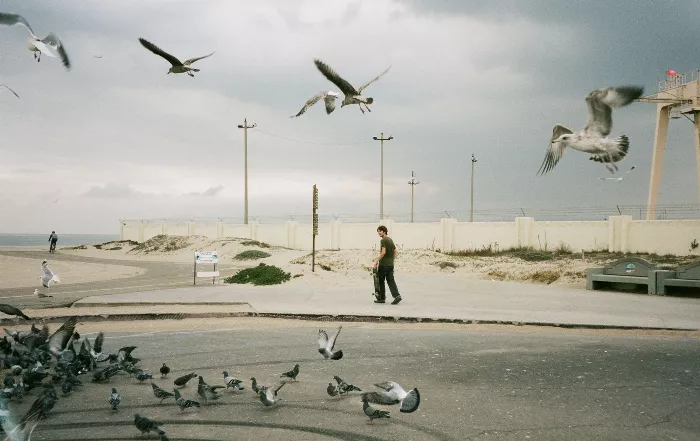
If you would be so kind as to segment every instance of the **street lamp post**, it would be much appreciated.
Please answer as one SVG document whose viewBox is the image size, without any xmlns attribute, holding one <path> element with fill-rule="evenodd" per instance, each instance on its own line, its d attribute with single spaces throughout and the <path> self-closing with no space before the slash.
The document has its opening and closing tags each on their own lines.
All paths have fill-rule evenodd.
<svg viewBox="0 0 700 441">
<path fill-rule="evenodd" d="M 384 165 L 383 142 L 386 141 L 393 140 L 393 136 L 390 135 L 388 138 L 384 138 L 382 131 L 379 138 L 373 137 L 374 140 L 379 140 L 380 142 L 381 157 L 380 162 L 380 220 L 384 219 L 383 218 L 383 163 Z"/>
<path fill-rule="evenodd" d="M 247 125 L 247 119 L 244 119 L 244 125 L 238 125 L 238 128 L 244 129 L 244 224 L 248 225 L 248 160 L 247 137 L 247 130 L 250 128 L 254 128 L 257 124 L 255 123 L 251 126 Z"/>
</svg>

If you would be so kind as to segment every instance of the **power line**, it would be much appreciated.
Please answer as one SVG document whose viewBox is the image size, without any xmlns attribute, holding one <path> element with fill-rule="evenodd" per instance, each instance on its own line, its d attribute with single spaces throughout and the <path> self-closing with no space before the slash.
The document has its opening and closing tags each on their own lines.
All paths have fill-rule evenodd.
<svg viewBox="0 0 700 441">
<path fill-rule="evenodd" d="M 299 140 L 285 137 L 269 132 L 263 130 L 256 126 L 256 131 L 276 138 L 292 142 L 312 145 L 331 146 L 337 146 L 351 145 L 364 144 L 371 142 L 367 140 L 363 141 L 357 141 L 342 143 L 335 143 L 319 142 Z"/>
</svg>

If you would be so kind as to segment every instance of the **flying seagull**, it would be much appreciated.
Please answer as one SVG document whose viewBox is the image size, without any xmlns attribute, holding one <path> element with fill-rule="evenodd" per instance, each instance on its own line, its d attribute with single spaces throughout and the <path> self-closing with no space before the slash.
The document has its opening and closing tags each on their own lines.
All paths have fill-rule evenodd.
<svg viewBox="0 0 700 441">
<path fill-rule="evenodd" d="M 325 103 L 326 111 L 327 114 L 331 114 L 335 109 L 335 100 L 340 96 L 337 92 L 331 91 L 321 91 L 308 100 L 299 112 L 295 115 L 290 117 L 291 118 L 298 117 L 304 113 L 312 106 L 320 100 L 323 99 Z"/>
<path fill-rule="evenodd" d="M 41 266 L 43 274 L 40 278 L 44 287 L 48 289 L 50 286 L 51 282 L 60 283 L 60 279 L 58 275 L 53 272 L 47 265 L 47 260 L 43 260 Z"/>
<path fill-rule="evenodd" d="M 602 177 L 598 179 L 602 180 L 607 180 L 611 181 L 620 182 L 624 179 L 625 175 L 626 175 L 636 168 L 636 166 L 633 166 L 629 169 L 631 170 L 626 171 L 623 176 L 614 178 L 606 177 Z"/>
<path fill-rule="evenodd" d="M 597 89 L 589 93 L 586 99 L 588 110 L 588 121 L 586 127 L 581 131 L 576 133 L 564 126 L 557 124 L 554 129 L 546 155 L 538 173 L 543 175 L 552 170 L 561 158 L 565 147 L 569 147 L 590 154 L 590 160 L 603 163 L 612 174 L 619 169 L 615 163 L 626 157 L 629 147 L 629 139 L 624 135 L 614 139 L 607 138 L 612 128 L 612 109 L 625 106 L 643 95 L 643 86 L 623 86 Z"/>
<path fill-rule="evenodd" d="M 199 69 L 191 68 L 190 65 L 199 60 L 209 57 L 215 53 L 213 52 L 207 55 L 186 60 L 187 61 L 182 62 L 177 58 L 161 49 L 152 43 L 142 38 L 139 38 L 140 43 L 147 49 L 155 54 L 160 56 L 167 60 L 172 65 L 167 74 L 174 73 L 174 74 L 181 73 L 187 73 L 189 76 L 194 77 L 193 72 L 199 72 Z"/>
<path fill-rule="evenodd" d="M 51 33 L 46 37 L 42 39 L 36 36 L 26 19 L 17 14 L 5 13 L 0 13 L 0 25 L 12 26 L 18 24 L 25 26 L 30 34 L 28 41 L 28 49 L 34 53 L 34 57 L 39 63 L 42 54 L 54 58 L 57 56 L 53 54 L 52 50 L 56 51 L 67 70 L 70 70 L 71 64 L 64 47 L 59 39 L 55 34 Z"/>
<path fill-rule="evenodd" d="M 371 112 L 368 105 L 373 103 L 374 99 L 371 97 L 364 97 L 361 95 L 363 90 L 386 74 L 390 70 L 391 66 L 389 66 L 386 70 L 370 81 L 357 89 L 356 89 L 347 81 L 341 77 L 329 66 L 321 60 L 315 59 L 314 62 L 319 71 L 330 81 L 338 87 L 345 96 L 340 108 L 346 105 L 358 104 L 363 114 L 364 112 L 362 105 L 364 104 L 366 110 Z"/>
<path fill-rule="evenodd" d="M 19 98 L 19 95 L 12 89 L 8 86 L 3 84 L 0 84 L 0 87 L 4 87 L 5 88 L 11 92 L 18 98 Z"/>
<path fill-rule="evenodd" d="M 329 338 L 327 334 L 324 330 L 319 329 L 318 336 L 318 341 L 319 347 L 318 352 L 322 354 L 325 359 L 340 360 L 343 356 L 343 350 L 333 351 L 337 338 L 343 326 L 339 326 L 336 332 Z"/>
</svg>

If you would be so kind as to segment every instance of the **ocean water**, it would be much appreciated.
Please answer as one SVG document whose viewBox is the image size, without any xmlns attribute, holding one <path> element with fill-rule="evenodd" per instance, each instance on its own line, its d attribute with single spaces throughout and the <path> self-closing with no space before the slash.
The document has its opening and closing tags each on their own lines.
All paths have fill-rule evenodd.
<svg viewBox="0 0 700 441">
<path fill-rule="evenodd" d="M 105 234 L 63 234 L 59 233 L 58 238 L 57 247 L 81 245 L 84 244 L 89 245 L 102 243 L 121 239 L 118 234 L 113 235 Z M 49 247 L 49 233 L 45 234 L 10 234 L 0 233 L 0 246 L 44 246 Z"/>
</svg>

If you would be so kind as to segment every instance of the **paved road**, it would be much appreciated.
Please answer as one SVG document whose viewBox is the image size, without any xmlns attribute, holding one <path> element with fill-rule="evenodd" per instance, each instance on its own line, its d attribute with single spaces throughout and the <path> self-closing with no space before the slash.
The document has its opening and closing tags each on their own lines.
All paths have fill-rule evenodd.
<svg viewBox="0 0 700 441">
<path fill-rule="evenodd" d="M 193 268 L 191 264 L 162 262 L 132 261 L 98 258 L 93 258 L 57 252 L 51 255 L 52 260 L 108 264 L 137 267 L 145 269 L 144 273 L 134 277 L 95 282 L 66 284 L 56 284 L 51 286 L 51 293 L 54 297 L 39 300 L 32 295 L 34 288 L 41 288 L 39 283 L 35 286 L 24 288 L 0 288 L 0 299 L 11 299 L 13 305 L 22 308 L 40 308 L 64 306 L 69 305 L 78 300 L 89 296 L 157 290 L 193 285 Z M 29 258 L 36 259 L 40 261 L 46 257 L 46 251 L 0 251 L 0 255 Z M 226 277 L 236 272 L 242 266 L 228 265 L 223 265 L 219 268 L 222 277 Z M 212 286 L 206 283 L 206 279 L 198 279 L 198 286 Z"/>
<path fill-rule="evenodd" d="M 241 393 L 227 392 L 217 404 L 182 412 L 170 402 L 159 405 L 148 384 L 120 375 L 104 386 L 89 383 L 74 395 L 60 400 L 51 415 L 37 430 L 32 440 L 111 440 L 138 439 L 138 433 L 132 424 L 134 412 L 163 421 L 170 440 L 256 440 L 264 439 L 325 440 L 476 440 L 700 440 L 700 365 L 697 361 L 700 341 L 686 333 L 622 332 L 425 324 L 405 325 L 346 323 L 336 345 L 346 353 L 342 361 L 324 361 L 315 350 L 317 328 L 333 329 L 336 323 L 243 318 L 227 319 L 138 322 L 139 333 L 124 333 L 123 328 L 134 323 L 87 323 L 77 328 L 84 335 L 101 328 L 108 332 L 107 349 L 138 344 L 134 355 L 143 358 L 141 364 L 155 372 L 164 360 L 174 369 L 168 380 L 155 379 L 157 384 L 170 388 L 174 377 L 194 371 L 212 384 L 220 383 L 223 369 L 245 380 L 255 375 L 265 385 L 277 380 L 279 373 L 301 364 L 299 382 L 286 385 L 279 392 L 284 401 L 274 408 L 264 408 L 248 389 Z M 419 410 L 407 415 L 390 406 L 391 418 L 367 426 L 358 396 L 336 401 L 327 396 L 324 389 L 335 374 L 370 391 L 374 382 L 392 379 L 407 387 L 419 387 L 422 398 Z M 122 393 L 122 410 L 114 414 L 106 408 L 109 388 L 115 387 Z M 181 390 L 186 398 L 197 399 L 195 382 Z M 20 411 L 31 402 L 34 393 L 13 411 Z"/>
</svg>

